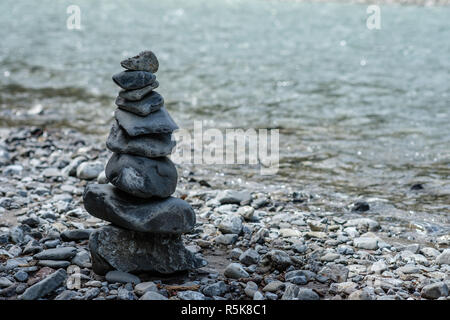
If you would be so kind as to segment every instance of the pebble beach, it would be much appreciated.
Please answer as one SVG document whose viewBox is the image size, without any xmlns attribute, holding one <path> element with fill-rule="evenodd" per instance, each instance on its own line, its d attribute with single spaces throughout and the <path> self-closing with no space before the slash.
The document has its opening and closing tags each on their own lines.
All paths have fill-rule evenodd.
<svg viewBox="0 0 450 320">
<path fill-rule="evenodd" d="M 85 186 L 91 183 L 106 184 L 104 167 L 111 154 L 105 147 L 103 137 L 92 136 L 70 129 L 48 129 L 37 127 L 0 129 L 0 300 L 9 300 L 212 300 L 419 300 L 428 299 L 449 300 L 450 272 L 450 236 L 446 234 L 426 234 L 394 219 L 387 219 L 378 215 L 371 202 L 359 200 L 337 203 L 307 190 L 293 190 L 284 186 L 265 192 L 227 183 L 227 176 L 208 178 L 201 168 L 178 166 L 178 185 L 174 196 L 186 200 L 196 211 L 195 229 L 181 236 L 185 246 L 198 257 L 207 261 L 207 265 L 194 271 L 182 272 L 168 276 L 147 273 L 135 274 L 113 271 L 101 277 L 93 272 L 88 242 L 91 232 L 110 223 L 90 216 L 83 207 L 82 197 Z M 416 185 L 409 190 L 412 194 L 422 192 L 422 186 Z"/>
</svg>

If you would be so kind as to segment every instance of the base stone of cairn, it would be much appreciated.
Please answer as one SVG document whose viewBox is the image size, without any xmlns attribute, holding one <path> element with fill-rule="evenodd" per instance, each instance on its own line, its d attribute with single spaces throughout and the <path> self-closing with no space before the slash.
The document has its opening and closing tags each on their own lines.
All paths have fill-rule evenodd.
<svg viewBox="0 0 450 320">
<path fill-rule="evenodd" d="M 96 274 L 103 275 L 112 270 L 117 270 L 134 273 L 143 272 L 155 272 L 163 274 L 169 274 L 181 271 L 199 268 L 205 265 L 204 260 L 197 258 L 190 251 L 185 248 L 179 235 L 157 234 L 146 233 L 131 231 L 116 227 L 110 226 L 106 226 L 92 233 L 90 237 L 89 247 L 92 255 L 92 264 L 93 270 Z"/>
<path fill-rule="evenodd" d="M 205 266 L 206 262 L 184 247 L 181 234 L 189 232 L 195 227 L 195 212 L 186 201 L 171 196 L 175 191 L 178 178 L 176 168 L 168 156 L 176 144 L 171 138 L 172 132 L 179 128 L 165 109 L 163 97 L 153 90 L 159 86 L 154 74 L 158 69 L 159 64 L 155 55 L 150 51 L 145 51 L 136 56 L 122 61 L 121 65 L 127 70 L 113 76 L 113 81 L 122 88 L 116 101 L 115 120 L 106 144 L 113 154 L 104 170 L 110 184 L 91 184 L 86 186 L 83 196 L 85 208 L 91 215 L 112 223 L 92 233 L 89 240 L 93 269 L 95 273 L 103 275 L 112 270 L 128 272 L 154 272 L 166 274 L 195 269 Z"/>
</svg>

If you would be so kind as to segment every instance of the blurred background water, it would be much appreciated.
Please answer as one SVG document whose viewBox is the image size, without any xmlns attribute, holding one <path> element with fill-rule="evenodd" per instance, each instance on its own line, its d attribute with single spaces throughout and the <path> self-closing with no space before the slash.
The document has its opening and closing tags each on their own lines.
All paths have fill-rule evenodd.
<svg viewBox="0 0 450 320">
<path fill-rule="evenodd" d="M 206 126 L 222 128 L 276 128 L 280 130 L 280 170 L 278 175 L 267 178 L 245 167 L 210 169 L 212 173 L 226 172 L 239 185 L 249 180 L 260 182 L 253 187 L 267 188 L 268 183 L 282 188 L 305 189 L 338 201 L 358 198 L 375 199 L 381 214 L 426 224 L 425 230 L 449 230 L 450 193 L 450 6 L 430 7 L 381 5 L 381 30 L 369 30 L 366 26 L 366 4 L 308 3 L 289 1 L 235 0 L 151 1 L 137 0 L 127 1 L 89 0 L 53 1 L 1 0 L 0 5 L 0 126 L 42 125 L 52 127 L 69 127 L 102 136 L 109 132 L 117 89 L 110 77 L 121 70 L 119 61 L 146 49 L 154 50 L 160 62 L 157 78 L 168 109 L 181 128 L 192 128 L 194 120 L 205 120 Z M 73 3 L 81 8 L 81 30 L 68 30 L 66 8 Z M 418 192 L 409 189 L 415 183 L 422 183 L 425 189 Z"/>
</svg>

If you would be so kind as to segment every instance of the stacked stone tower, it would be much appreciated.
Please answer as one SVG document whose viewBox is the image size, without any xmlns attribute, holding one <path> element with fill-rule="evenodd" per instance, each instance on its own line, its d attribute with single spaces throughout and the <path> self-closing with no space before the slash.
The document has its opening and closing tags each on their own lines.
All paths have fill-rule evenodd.
<svg viewBox="0 0 450 320">
<path fill-rule="evenodd" d="M 195 223 L 195 213 L 191 206 L 183 200 L 171 196 L 175 191 L 178 177 L 176 168 L 168 156 L 176 144 L 172 139 L 172 132 L 178 128 L 164 106 L 164 98 L 154 90 L 159 84 L 155 76 L 159 66 L 156 56 L 150 51 L 145 51 L 136 56 L 125 60 L 120 63 L 126 70 L 113 76 L 113 81 L 122 88 L 116 100 L 115 121 L 111 129 L 106 145 L 113 153 L 107 164 L 105 171 L 109 184 L 91 184 L 86 187 L 83 197 L 86 210 L 94 216 L 112 223 L 92 233 L 89 242 L 94 272 L 102 275 L 111 270 L 130 272 L 156 272 L 165 274 L 198 268 L 207 265 L 205 261 L 197 257 L 183 246 L 181 234 L 192 230 Z"/>
</svg>

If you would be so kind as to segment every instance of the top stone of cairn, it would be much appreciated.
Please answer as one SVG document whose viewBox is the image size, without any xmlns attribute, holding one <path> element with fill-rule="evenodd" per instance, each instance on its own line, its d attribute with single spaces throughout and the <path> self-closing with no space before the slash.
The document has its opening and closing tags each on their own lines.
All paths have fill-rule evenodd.
<svg viewBox="0 0 450 320">
<path fill-rule="evenodd" d="M 144 51 L 135 56 L 121 61 L 121 66 L 128 70 L 141 71 L 147 71 L 152 73 L 156 73 L 159 67 L 159 63 L 155 55 L 152 51 Z"/>
</svg>

